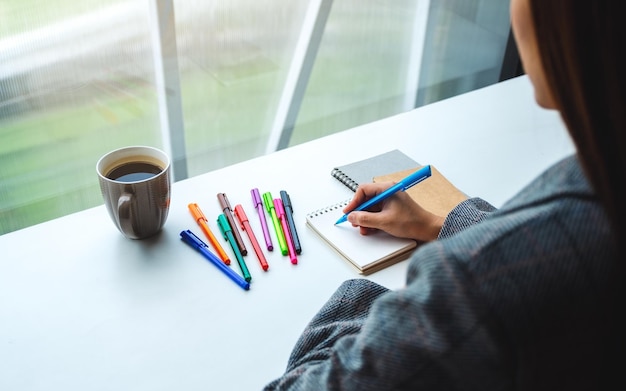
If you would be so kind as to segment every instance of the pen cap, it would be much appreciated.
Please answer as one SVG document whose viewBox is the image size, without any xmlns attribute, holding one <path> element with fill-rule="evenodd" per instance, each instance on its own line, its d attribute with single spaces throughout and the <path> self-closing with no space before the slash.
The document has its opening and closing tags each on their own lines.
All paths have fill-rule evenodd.
<svg viewBox="0 0 626 391">
<path fill-rule="evenodd" d="M 232 208 L 229 202 L 227 197 L 226 197 L 225 193 L 219 193 L 218 192 L 217 197 L 222 209 L 223 210 L 227 209 L 232 210 Z"/>
<path fill-rule="evenodd" d="M 247 216 L 244 211 L 242 205 L 239 204 L 235 206 L 234 213 L 238 220 L 239 220 L 242 229 L 245 229 L 244 224 L 244 222 L 247 222 L 248 220 Z"/>
<path fill-rule="evenodd" d="M 204 242 L 191 231 L 189 230 L 185 230 L 180 232 L 181 239 L 186 243 L 198 249 L 198 248 L 203 247 L 208 247 Z"/>
<path fill-rule="evenodd" d="M 258 189 L 256 188 L 255 188 L 251 190 L 251 194 L 253 202 L 255 208 L 257 208 L 259 204 L 262 204 L 262 202 L 260 194 Z"/>
<path fill-rule="evenodd" d="M 272 207 L 274 207 L 273 200 L 270 192 L 267 192 L 263 194 L 263 201 L 267 212 L 270 212 Z"/>
<path fill-rule="evenodd" d="M 197 222 L 201 220 L 207 221 L 206 217 L 205 216 L 196 203 L 191 203 L 187 205 L 193 217 Z"/>
<path fill-rule="evenodd" d="M 219 228 L 221 232 L 225 239 L 228 239 L 227 232 L 231 231 L 231 228 L 224 214 L 220 214 L 217 220 Z"/>
<path fill-rule="evenodd" d="M 291 202 L 290 197 L 286 191 L 285 190 L 281 190 L 280 193 L 281 199 L 285 210 L 288 208 L 292 210 L 293 212 L 293 207 Z"/>
<path fill-rule="evenodd" d="M 276 211 L 280 218 L 281 217 L 285 215 L 285 213 L 281 199 L 277 199 L 279 198 L 273 200 Z"/>
</svg>

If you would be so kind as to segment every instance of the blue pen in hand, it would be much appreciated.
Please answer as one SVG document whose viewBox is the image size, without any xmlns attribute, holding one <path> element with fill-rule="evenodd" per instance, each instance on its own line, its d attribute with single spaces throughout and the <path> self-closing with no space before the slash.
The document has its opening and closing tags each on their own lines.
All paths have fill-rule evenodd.
<svg viewBox="0 0 626 391">
<path fill-rule="evenodd" d="M 365 202 L 352 210 L 355 211 L 359 211 L 364 210 L 390 197 L 400 191 L 404 191 L 431 176 L 431 166 L 427 165 L 406 177 L 399 182 L 383 192 Z M 338 219 L 335 225 L 346 222 L 349 212 Z"/>
<path fill-rule="evenodd" d="M 245 280 L 222 262 L 217 256 L 210 252 L 207 245 L 190 230 L 181 231 L 180 235 L 183 242 L 184 242 L 199 252 L 232 280 L 245 290 L 249 290 L 250 286 L 249 282 L 245 281 Z"/>
<path fill-rule="evenodd" d="M 240 251 L 235 238 L 233 234 L 232 229 L 226 218 L 225 214 L 220 214 L 217 221 L 219 228 L 223 235 L 226 240 L 228 241 L 232 248 L 242 272 L 244 279 L 249 282 L 251 280 L 251 276 L 248 269 L 246 264 Z"/>
</svg>

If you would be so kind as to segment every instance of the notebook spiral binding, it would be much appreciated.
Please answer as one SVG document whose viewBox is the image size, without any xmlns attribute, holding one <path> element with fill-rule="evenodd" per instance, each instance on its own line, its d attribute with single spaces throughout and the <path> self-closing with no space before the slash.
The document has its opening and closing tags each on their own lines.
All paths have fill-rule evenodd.
<svg viewBox="0 0 626 391">
<path fill-rule="evenodd" d="M 333 212 L 338 210 L 340 211 L 349 203 L 351 199 L 348 199 L 341 202 L 322 208 L 312 212 L 308 214 L 308 217 L 311 218 L 311 219 L 324 214 L 326 213 Z"/>
<path fill-rule="evenodd" d="M 355 191 L 358 187 L 358 183 L 345 174 L 340 170 L 336 168 L 335 168 L 331 171 L 331 175 L 349 188 L 353 191 Z"/>
</svg>

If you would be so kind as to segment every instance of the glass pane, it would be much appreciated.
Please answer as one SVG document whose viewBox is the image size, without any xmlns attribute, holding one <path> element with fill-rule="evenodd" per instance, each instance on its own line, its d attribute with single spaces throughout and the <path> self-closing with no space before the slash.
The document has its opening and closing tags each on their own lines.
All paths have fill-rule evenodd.
<svg viewBox="0 0 626 391">
<path fill-rule="evenodd" d="M 411 0 L 388 1 L 366 0 L 334 0 L 332 8 L 291 140 L 290 146 L 401 112 L 404 108 L 406 84 L 408 77 L 414 26 L 419 1 Z"/>
<path fill-rule="evenodd" d="M 331 12 L 290 142 L 293 145 L 402 112 L 406 110 L 498 82 L 509 30 L 509 2 L 505 0 L 413 0 L 391 1 L 363 0 L 334 0 Z M 410 92 L 412 77 L 419 71 L 419 87 Z M 424 52 L 413 66 L 413 57 L 421 47 Z"/>
<path fill-rule="evenodd" d="M 177 31 L 188 170 L 191 176 L 264 154 L 275 113 L 308 2 L 302 1 L 269 0 L 261 2 L 256 0 L 218 1 L 190 0 L 175 0 L 176 24 Z"/>
<path fill-rule="evenodd" d="M 139 0 L 60 0 L 52 2 L 44 0 L 22 0 L 0 2 L 0 234 L 97 205 L 102 203 L 95 167 L 98 158 L 109 150 L 132 144 L 161 146 L 156 97 L 154 88 L 147 2 Z"/>
<path fill-rule="evenodd" d="M 431 2 L 420 79 L 420 86 L 417 103 L 419 106 L 483 87 L 498 82 L 510 28 L 509 11 L 509 1 L 504 0 L 441 0 Z"/>
</svg>

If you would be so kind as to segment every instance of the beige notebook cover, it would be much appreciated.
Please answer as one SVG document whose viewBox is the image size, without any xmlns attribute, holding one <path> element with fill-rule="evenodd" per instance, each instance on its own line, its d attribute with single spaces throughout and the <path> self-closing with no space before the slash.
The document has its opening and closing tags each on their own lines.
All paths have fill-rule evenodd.
<svg viewBox="0 0 626 391">
<path fill-rule="evenodd" d="M 307 225 L 311 228 L 335 250 L 354 266 L 362 274 L 369 274 L 407 258 L 418 244 L 413 240 L 394 237 L 384 232 L 379 231 L 370 235 L 361 235 L 358 228 L 353 227 L 348 223 L 337 225 L 333 224 L 343 215 L 342 209 L 350 200 L 346 200 L 343 202 L 329 206 L 310 213 L 306 217 Z"/>
<path fill-rule="evenodd" d="M 435 167 L 431 165 L 431 169 L 432 173 L 431 177 L 408 189 L 406 191 L 420 206 L 434 214 L 445 217 L 457 205 L 468 198 L 465 194 L 458 189 L 441 174 Z M 384 175 L 374 177 L 374 182 L 384 182 L 388 181 L 397 182 L 414 172 L 421 167 L 415 167 L 415 168 Z"/>
</svg>

